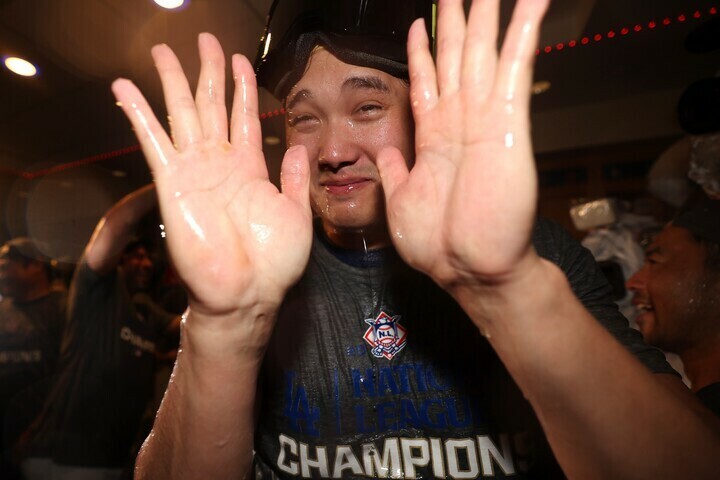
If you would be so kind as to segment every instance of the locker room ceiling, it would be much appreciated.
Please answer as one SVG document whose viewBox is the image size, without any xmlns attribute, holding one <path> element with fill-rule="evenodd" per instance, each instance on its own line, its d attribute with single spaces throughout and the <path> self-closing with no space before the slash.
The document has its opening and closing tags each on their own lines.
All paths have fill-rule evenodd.
<svg viewBox="0 0 720 480">
<path fill-rule="evenodd" d="M 253 58 L 267 9 L 271 0 L 189 0 L 188 6 L 176 11 L 161 9 L 150 0 L 0 0 L 0 55 L 19 54 L 39 65 L 40 76 L 23 79 L 0 67 L 0 164 L 6 176 L 10 170 L 26 172 L 85 159 L 137 144 L 128 125 L 110 94 L 109 83 L 118 76 L 132 78 L 144 91 L 160 117 L 164 116 L 159 85 L 149 55 L 150 46 L 164 41 L 176 51 L 191 79 L 197 76 L 198 64 L 196 46 L 197 33 L 207 30 L 217 35 L 228 54 L 239 51 Z M 568 149 L 593 143 L 610 143 L 678 133 L 673 110 L 678 95 L 692 81 L 716 74 L 720 51 L 701 55 L 688 53 L 683 45 L 689 31 L 711 17 L 710 8 L 720 5 L 720 1 L 700 0 L 656 0 L 647 3 L 622 0 L 554 0 L 543 27 L 541 46 L 553 45 L 553 51 L 539 54 L 535 80 L 550 82 L 550 90 L 533 98 L 535 146 L 540 151 Z M 147 174 L 136 153 L 130 166 L 121 155 L 98 163 L 111 170 L 123 169 L 133 178 L 147 178 Z M 264 135 L 282 138 L 282 118 L 263 121 Z M 282 145 L 267 147 L 269 161 L 275 166 L 284 151 Z M 261 95 L 261 111 L 271 111 L 279 106 L 268 94 Z M 503 24 L 507 24 L 514 2 L 503 0 Z M 589 36 L 589 44 L 570 47 L 567 41 Z M 670 26 L 661 25 L 664 17 L 673 20 Z M 627 35 L 621 35 L 622 26 L 631 29 Z M 695 11 L 702 12 L 699 20 L 691 16 Z M 604 35 L 600 42 L 593 39 L 597 33 Z M 610 30 L 616 32 L 615 38 L 606 38 Z M 643 27 L 642 32 L 634 32 L 634 25 Z M 655 28 L 649 28 L 649 21 L 658 22 Z M 686 20 L 682 22 L 677 17 L 684 12 Z M 554 46 L 563 42 L 562 51 Z"/>
</svg>

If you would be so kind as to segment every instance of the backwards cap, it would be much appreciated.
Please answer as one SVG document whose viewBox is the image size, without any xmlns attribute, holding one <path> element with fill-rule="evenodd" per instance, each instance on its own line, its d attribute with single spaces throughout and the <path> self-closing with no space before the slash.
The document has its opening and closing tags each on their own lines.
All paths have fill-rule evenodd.
<svg viewBox="0 0 720 480">
<path fill-rule="evenodd" d="M 436 10 L 435 0 L 274 0 L 267 17 L 266 27 L 260 42 L 255 64 L 258 85 L 266 88 L 278 99 L 284 99 L 303 74 L 309 57 L 314 47 L 320 44 L 345 63 L 378 69 L 398 78 L 408 78 L 406 41 L 410 25 L 418 18 L 424 18 L 429 37 L 434 45 L 434 22 Z"/>
</svg>

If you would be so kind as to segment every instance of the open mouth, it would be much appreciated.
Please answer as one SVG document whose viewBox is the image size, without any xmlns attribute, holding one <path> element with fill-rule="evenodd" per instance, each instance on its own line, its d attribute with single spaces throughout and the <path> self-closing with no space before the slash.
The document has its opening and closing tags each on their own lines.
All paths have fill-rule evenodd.
<svg viewBox="0 0 720 480">
<path fill-rule="evenodd" d="M 654 307 L 650 304 L 646 303 L 636 303 L 635 306 L 639 314 L 642 314 L 654 311 Z"/>
</svg>

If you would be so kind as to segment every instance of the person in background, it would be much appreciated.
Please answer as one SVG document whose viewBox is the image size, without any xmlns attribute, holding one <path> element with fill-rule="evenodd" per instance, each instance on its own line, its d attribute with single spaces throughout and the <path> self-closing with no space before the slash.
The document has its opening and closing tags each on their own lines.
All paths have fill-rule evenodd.
<svg viewBox="0 0 720 480">
<path fill-rule="evenodd" d="M 179 317 L 167 313 L 155 305 L 149 295 L 153 271 L 149 245 L 133 236 L 141 219 L 156 206 L 155 188 L 151 184 L 126 196 L 110 209 L 99 222 L 76 270 L 70 289 L 67 325 L 58 377 L 41 415 L 28 433 L 27 457 L 21 467 L 27 479 L 118 479 L 131 463 L 131 451 L 133 442 L 141 426 L 141 419 L 152 393 L 158 342 L 163 336 L 179 330 Z"/>
<path fill-rule="evenodd" d="M 65 322 L 66 292 L 52 287 L 53 279 L 52 261 L 39 247 L 35 241 L 25 236 L 8 241 L 0 249 L 0 282 L 5 296 L 0 303 L 0 432 L 2 436 L 0 440 L 0 478 L 7 479 L 20 478 L 19 473 L 12 465 L 11 453 L 20 435 L 40 411 L 59 357 L 62 333 Z"/>
<path fill-rule="evenodd" d="M 681 357 L 686 374 L 697 397 L 720 417 L 720 200 L 704 198 L 691 202 L 660 232 L 646 251 L 645 265 L 627 281 L 627 287 L 634 292 L 633 304 L 640 310 L 636 320 L 646 341 L 666 351 L 676 353 Z"/>
</svg>

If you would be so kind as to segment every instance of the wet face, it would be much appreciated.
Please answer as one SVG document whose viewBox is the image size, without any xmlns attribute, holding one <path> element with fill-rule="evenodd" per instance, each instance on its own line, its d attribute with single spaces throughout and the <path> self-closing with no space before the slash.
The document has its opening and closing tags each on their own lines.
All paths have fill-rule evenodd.
<svg viewBox="0 0 720 480">
<path fill-rule="evenodd" d="M 680 353 L 689 347 L 696 344 L 709 334 L 709 329 L 720 310 L 716 300 L 718 280 L 705 268 L 706 252 L 704 246 L 695 240 L 688 230 L 670 225 L 661 232 L 647 251 L 645 265 L 626 284 L 634 293 L 633 303 L 638 309 L 637 323 L 647 342 L 668 351 Z"/>
<path fill-rule="evenodd" d="M 311 174 L 310 192 L 313 209 L 322 219 L 325 230 L 331 239 L 351 235 L 363 235 L 368 238 L 388 240 L 382 186 L 376 163 L 378 154 L 384 146 L 396 146 L 411 163 L 413 152 L 413 132 L 408 89 L 406 83 L 381 71 L 347 64 L 341 61 L 324 49 L 316 49 L 310 59 L 306 73 L 291 91 L 286 100 L 287 117 L 286 132 L 289 146 L 301 144 L 307 148 L 310 162 Z"/>
<path fill-rule="evenodd" d="M 139 246 L 123 254 L 121 267 L 127 283 L 128 287 L 131 292 L 146 290 L 150 287 L 152 276 L 153 264 L 148 252 L 145 247 Z"/>
</svg>

